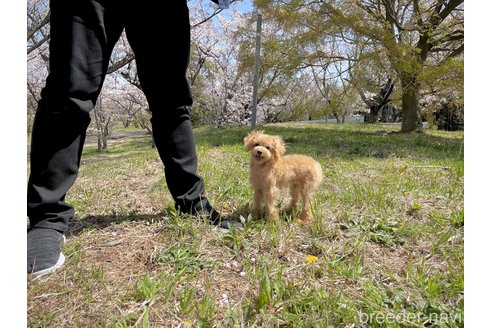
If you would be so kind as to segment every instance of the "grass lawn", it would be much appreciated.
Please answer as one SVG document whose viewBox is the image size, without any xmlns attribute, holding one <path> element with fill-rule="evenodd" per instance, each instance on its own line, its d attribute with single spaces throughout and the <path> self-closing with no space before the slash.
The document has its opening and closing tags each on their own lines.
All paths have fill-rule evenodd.
<svg viewBox="0 0 492 328">
<path fill-rule="evenodd" d="M 248 155 L 241 144 L 248 128 L 214 129 L 203 126 L 195 130 L 199 160 L 199 172 L 206 182 L 208 198 L 221 212 L 246 219 L 245 229 L 223 233 L 203 223 L 182 219 L 176 213 L 163 176 L 163 168 L 149 137 L 137 137 L 110 141 L 108 150 L 97 154 L 95 144 L 87 144 L 78 180 L 67 196 L 67 201 L 76 207 L 76 216 L 72 222 L 64 249 L 67 260 L 64 267 L 48 277 L 28 282 L 28 327 L 392 327 L 464 327 L 464 165 L 463 132 L 426 131 L 422 134 L 378 133 L 396 131 L 397 127 L 378 125 L 291 125 L 264 126 L 265 132 L 282 136 L 288 145 L 287 152 L 311 155 L 321 162 L 325 177 L 312 205 L 315 220 L 310 227 L 299 227 L 290 216 L 274 223 L 252 220 L 249 216 L 252 194 L 248 181 Z"/>
</svg>

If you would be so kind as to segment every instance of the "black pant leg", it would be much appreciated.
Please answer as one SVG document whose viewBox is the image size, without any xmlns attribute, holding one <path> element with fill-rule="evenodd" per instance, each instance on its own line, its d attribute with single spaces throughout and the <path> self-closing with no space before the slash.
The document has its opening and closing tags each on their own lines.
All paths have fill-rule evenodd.
<svg viewBox="0 0 492 328">
<path fill-rule="evenodd" d="M 186 75 L 189 62 L 190 50 L 190 27 L 187 0 L 160 1 L 150 0 L 140 0 L 137 6 L 131 8 L 132 13 L 128 15 L 126 27 L 126 35 L 135 55 L 138 76 L 142 89 L 145 94 L 152 112 L 165 111 L 192 104 L 192 98 Z"/>
<path fill-rule="evenodd" d="M 197 155 L 190 116 L 185 106 L 192 105 L 192 98 L 186 75 L 190 52 L 190 31 L 189 16 L 186 0 L 175 0 L 171 2 L 147 0 L 141 0 L 127 22 L 126 29 L 128 40 L 135 54 L 138 76 L 143 90 L 147 98 L 152 115 L 151 119 L 155 143 L 165 168 L 165 174 L 168 187 L 178 207 L 185 212 L 189 212 L 195 207 L 203 206 L 206 201 L 203 197 L 205 188 L 203 180 L 197 173 Z"/>
<path fill-rule="evenodd" d="M 165 169 L 166 182 L 175 202 L 176 207 L 181 209 L 184 212 L 191 212 L 194 207 L 204 207 L 206 200 L 203 196 L 205 189 L 204 181 L 197 173 L 197 158 L 193 132 L 189 112 L 185 107 L 180 107 L 175 109 L 168 109 L 166 113 L 157 112 L 153 113 L 151 120 L 154 140 Z"/>
<path fill-rule="evenodd" d="M 52 0 L 50 4 L 51 12 L 50 20 L 51 28 L 50 51 L 50 71 L 38 105 L 32 133 L 31 154 L 31 171 L 28 183 L 27 208 L 31 227 L 44 227 L 66 232 L 69 220 L 74 216 L 74 209 L 65 202 L 65 196 L 77 177 L 86 130 L 90 121 L 89 112 L 93 107 L 101 89 L 107 68 L 111 51 L 123 28 L 123 24 L 118 21 L 118 15 L 113 15 L 103 6 L 103 2 L 92 0 Z"/>
</svg>

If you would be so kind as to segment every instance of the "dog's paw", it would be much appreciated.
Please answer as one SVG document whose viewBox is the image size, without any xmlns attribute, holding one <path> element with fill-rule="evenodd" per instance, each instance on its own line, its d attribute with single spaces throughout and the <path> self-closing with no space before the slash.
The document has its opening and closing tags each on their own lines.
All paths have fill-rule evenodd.
<svg viewBox="0 0 492 328">
<path fill-rule="evenodd" d="M 295 220 L 295 223 L 300 226 L 302 227 L 306 227 L 310 225 L 313 220 L 312 219 L 312 218 L 308 219 L 299 219 Z"/>
</svg>

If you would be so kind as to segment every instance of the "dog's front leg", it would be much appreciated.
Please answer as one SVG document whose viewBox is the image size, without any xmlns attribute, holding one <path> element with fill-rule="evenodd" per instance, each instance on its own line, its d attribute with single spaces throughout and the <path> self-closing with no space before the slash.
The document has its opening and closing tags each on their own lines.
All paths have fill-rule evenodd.
<svg viewBox="0 0 492 328">
<path fill-rule="evenodd" d="M 254 215 L 252 216 L 257 218 L 262 216 L 263 198 L 262 191 L 258 189 L 255 189 L 254 192 L 253 199 L 252 214 Z"/>
<path fill-rule="evenodd" d="M 278 210 L 276 206 L 276 202 L 278 193 L 278 189 L 275 187 L 268 190 L 265 193 L 266 218 L 267 221 L 274 221 L 278 219 L 279 213 L 278 215 Z"/>
</svg>

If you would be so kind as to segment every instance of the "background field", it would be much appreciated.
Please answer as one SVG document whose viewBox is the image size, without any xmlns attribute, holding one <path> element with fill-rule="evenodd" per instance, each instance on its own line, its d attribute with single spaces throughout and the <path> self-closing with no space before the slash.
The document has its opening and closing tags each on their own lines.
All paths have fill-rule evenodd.
<svg viewBox="0 0 492 328">
<path fill-rule="evenodd" d="M 248 183 L 248 154 L 243 150 L 242 141 L 248 130 L 244 128 L 215 129 L 204 127 L 195 130 L 199 160 L 199 172 L 205 179 L 208 197 L 217 208 L 225 214 L 241 217 L 247 221 L 244 229 L 225 233 L 199 222 L 180 218 L 175 211 L 163 175 L 163 168 L 149 136 L 138 135 L 110 140 L 108 149 L 98 154 L 95 144 L 89 142 L 85 149 L 79 178 L 66 198 L 77 210 L 64 249 L 67 261 L 63 269 L 44 279 L 28 282 L 28 327 L 208 327 L 462 327 L 464 323 L 464 212 L 463 207 L 464 185 L 463 132 L 426 131 L 420 134 L 400 134 L 397 127 L 378 125 L 290 125 L 263 126 L 265 132 L 281 135 L 288 144 L 287 152 L 311 155 L 321 162 L 325 178 L 313 205 L 315 220 L 309 228 L 297 226 L 288 215 L 278 222 L 269 224 L 248 219 L 252 193 Z"/>
</svg>

